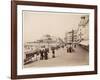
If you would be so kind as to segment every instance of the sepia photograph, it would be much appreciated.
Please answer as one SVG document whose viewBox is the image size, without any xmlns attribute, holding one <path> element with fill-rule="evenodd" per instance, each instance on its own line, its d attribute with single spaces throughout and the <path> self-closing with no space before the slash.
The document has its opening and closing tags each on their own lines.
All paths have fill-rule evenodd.
<svg viewBox="0 0 100 80">
<path fill-rule="evenodd" d="M 14 79 L 39 78 L 42 77 L 50 77 L 65 76 L 80 75 L 97 74 L 97 6 L 95 5 L 70 4 L 60 3 L 52 3 L 40 2 L 20 1 L 12 1 L 12 9 L 11 11 L 12 15 L 11 20 L 12 18 L 11 25 L 11 74 L 11 78 Z"/>
<path fill-rule="evenodd" d="M 74 66 L 89 65 L 89 14 L 81 13 L 67 13 L 61 12 L 63 13 L 57 12 L 45 12 L 27 11 L 23 11 L 23 66 L 24 68 L 37 67 L 47 67 L 64 66 Z"/>
</svg>

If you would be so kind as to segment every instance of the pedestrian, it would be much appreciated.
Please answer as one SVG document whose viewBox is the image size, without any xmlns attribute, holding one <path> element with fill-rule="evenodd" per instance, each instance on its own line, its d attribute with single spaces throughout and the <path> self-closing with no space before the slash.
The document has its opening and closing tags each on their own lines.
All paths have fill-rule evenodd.
<svg viewBox="0 0 100 80">
<path fill-rule="evenodd" d="M 70 52 L 70 45 L 68 44 L 66 48 L 67 48 L 67 52 Z"/>
<path fill-rule="evenodd" d="M 76 48 L 76 44 L 75 43 L 74 48 Z"/>
<path fill-rule="evenodd" d="M 46 48 L 46 49 L 49 54 L 49 48 Z"/>
<path fill-rule="evenodd" d="M 36 51 L 36 61 L 38 61 L 39 57 L 39 51 Z"/>
<path fill-rule="evenodd" d="M 70 54 L 72 51 L 72 46 L 70 45 L 69 50 Z"/>
<path fill-rule="evenodd" d="M 69 49 L 67 45 L 66 50 L 67 48 L 67 52 L 69 52 Z"/>
<path fill-rule="evenodd" d="M 52 58 L 55 58 L 55 49 L 56 48 L 52 47 Z"/>
<path fill-rule="evenodd" d="M 45 47 L 44 54 L 45 60 L 48 60 L 48 51 Z"/>
<path fill-rule="evenodd" d="M 44 56 L 44 50 L 42 49 L 40 49 L 40 60 L 43 60 Z"/>
</svg>

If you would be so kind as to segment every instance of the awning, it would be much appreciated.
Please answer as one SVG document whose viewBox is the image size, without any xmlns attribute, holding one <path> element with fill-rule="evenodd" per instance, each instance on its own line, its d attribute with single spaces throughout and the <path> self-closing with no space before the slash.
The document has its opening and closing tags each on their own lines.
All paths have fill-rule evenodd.
<svg viewBox="0 0 100 80">
<path fill-rule="evenodd" d="M 90 45 L 89 44 L 89 41 L 88 40 L 86 41 L 81 41 L 79 44 L 86 46 Z"/>
</svg>

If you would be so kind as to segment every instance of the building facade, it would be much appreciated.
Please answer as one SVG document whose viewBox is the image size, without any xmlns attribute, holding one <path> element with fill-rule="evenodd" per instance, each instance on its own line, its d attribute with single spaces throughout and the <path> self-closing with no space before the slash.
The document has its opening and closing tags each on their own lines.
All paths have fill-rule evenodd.
<svg viewBox="0 0 100 80">
<path fill-rule="evenodd" d="M 68 32 L 65 34 L 65 42 L 68 44 L 77 43 L 77 37 L 76 30 L 72 30 Z"/>
<path fill-rule="evenodd" d="M 89 16 L 87 15 L 85 16 L 81 16 L 80 21 L 79 25 L 78 23 L 77 36 L 77 43 L 84 47 L 88 49 L 89 45 Z"/>
</svg>

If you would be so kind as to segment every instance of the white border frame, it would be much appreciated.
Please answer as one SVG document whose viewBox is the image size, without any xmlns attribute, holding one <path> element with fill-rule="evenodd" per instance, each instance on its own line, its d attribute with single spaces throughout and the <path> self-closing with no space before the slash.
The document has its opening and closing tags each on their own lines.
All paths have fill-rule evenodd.
<svg viewBox="0 0 100 80">
<path fill-rule="evenodd" d="M 88 9 L 72 8 L 68 8 L 52 7 L 34 6 L 18 5 L 17 6 L 17 55 L 18 53 L 17 58 L 17 74 L 19 75 L 38 74 L 52 73 L 56 73 L 69 72 L 75 72 L 90 71 L 94 71 L 94 9 Z M 46 68 L 48 67 L 40 68 L 26 68 L 22 69 L 22 63 L 23 65 L 22 60 L 22 48 L 23 50 L 22 45 L 22 10 L 27 10 L 42 11 L 46 11 L 61 12 L 70 12 L 81 13 L 85 13 L 85 12 L 90 14 L 89 17 L 90 15 L 89 20 L 89 45 L 90 43 L 89 48 L 89 65 L 85 66 L 72 66 L 64 67 L 66 66 L 62 67 L 54 67 Z"/>
</svg>

